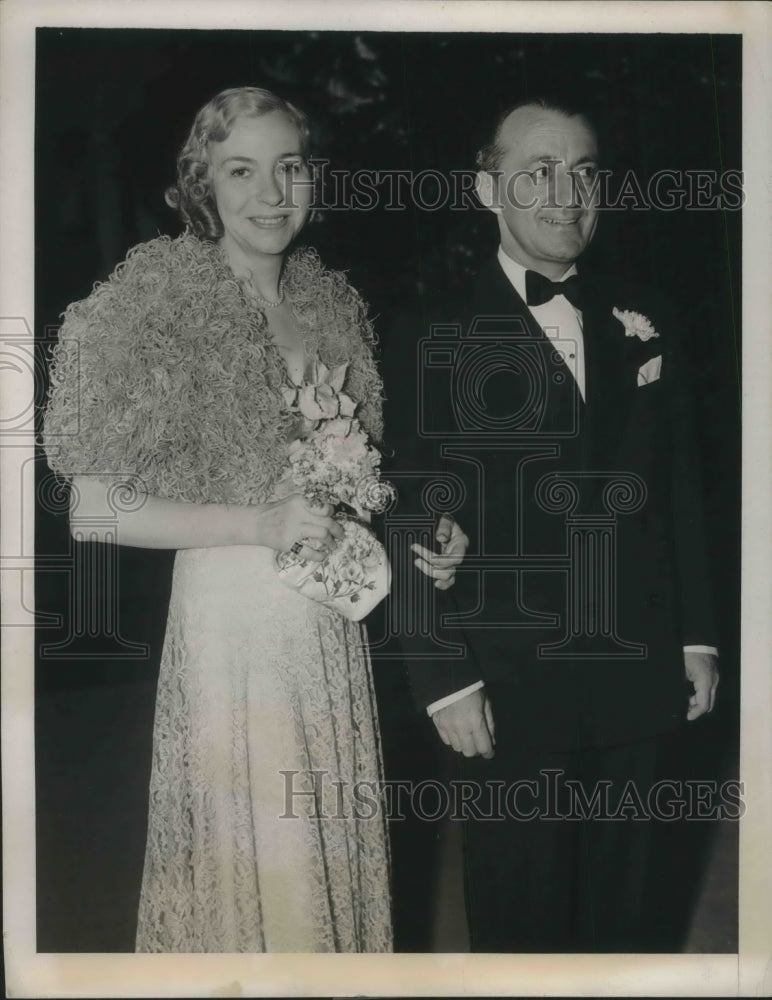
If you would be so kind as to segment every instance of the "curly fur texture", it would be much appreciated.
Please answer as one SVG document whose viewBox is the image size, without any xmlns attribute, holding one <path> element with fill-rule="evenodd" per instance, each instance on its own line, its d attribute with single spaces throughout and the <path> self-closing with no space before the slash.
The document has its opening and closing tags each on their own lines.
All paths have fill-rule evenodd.
<svg viewBox="0 0 772 1000">
<path fill-rule="evenodd" d="M 50 390 L 44 425 L 44 445 L 52 471 L 66 477 L 82 474 L 138 478 L 147 494 L 185 501 L 248 504 L 266 501 L 286 467 L 286 444 L 295 422 L 281 394 L 287 379 L 285 364 L 271 340 L 264 313 L 230 269 L 222 249 L 187 232 L 175 240 L 163 236 L 133 248 L 107 281 L 96 285 L 90 296 L 66 309 L 59 343 L 53 353 Z M 329 366 L 349 362 L 345 392 L 361 403 L 360 420 L 374 438 L 382 436 L 381 382 L 373 360 L 373 333 L 361 298 L 342 274 L 324 269 L 314 249 L 298 249 L 287 259 L 283 287 L 305 334 L 307 352 Z"/>
</svg>

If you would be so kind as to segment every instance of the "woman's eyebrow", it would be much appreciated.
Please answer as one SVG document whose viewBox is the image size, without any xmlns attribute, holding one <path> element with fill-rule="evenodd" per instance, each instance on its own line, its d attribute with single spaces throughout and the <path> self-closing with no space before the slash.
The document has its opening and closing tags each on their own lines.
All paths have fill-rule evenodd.
<svg viewBox="0 0 772 1000">
<path fill-rule="evenodd" d="M 241 162 L 251 164 L 258 162 L 255 159 L 241 155 L 232 155 L 226 158 L 221 162 L 224 164 L 231 162 Z M 302 158 L 303 154 L 299 151 L 289 151 L 281 153 L 277 156 L 277 160 L 292 157 Z"/>
</svg>

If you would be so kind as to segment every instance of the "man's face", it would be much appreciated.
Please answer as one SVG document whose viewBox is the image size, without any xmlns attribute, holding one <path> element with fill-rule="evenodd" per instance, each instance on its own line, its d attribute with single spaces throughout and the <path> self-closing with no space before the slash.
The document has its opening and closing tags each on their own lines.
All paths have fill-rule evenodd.
<svg viewBox="0 0 772 1000">
<path fill-rule="evenodd" d="M 499 167 L 501 174 L 495 196 L 504 251 L 515 260 L 554 279 L 559 278 L 587 247 L 594 233 L 597 220 L 597 208 L 595 204 L 584 205 L 576 191 L 589 190 L 597 167 L 597 143 L 595 135 L 583 118 L 526 106 L 514 111 L 501 130 L 499 141 L 505 152 Z"/>
</svg>

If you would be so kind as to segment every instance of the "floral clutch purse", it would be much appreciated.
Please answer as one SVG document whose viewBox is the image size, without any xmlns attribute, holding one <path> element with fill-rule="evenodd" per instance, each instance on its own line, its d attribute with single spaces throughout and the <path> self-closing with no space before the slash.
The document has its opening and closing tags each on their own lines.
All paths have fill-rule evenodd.
<svg viewBox="0 0 772 1000">
<path fill-rule="evenodd" d="M 327 558 L 321 563 L 301 560 L 291 553 L 279 553 L 275 560 L 279 577 L 284 584 L 310 599 L 335 609 L 348 618 L 355 621 L 361 620 L 389 593 L 391 582 L 391 568 L 383 546 L 363 523 L 346 515 L 337 515 L 343 524 L 344 536 Z"/>
<path fill-rule="evenodd" d="M 379 478 L 380 455 L 369 443 L 365 432 L 355 415 L 356 405 L 342 390 L 347 365 L 329 369 L 317 361 L 312 379 L 301 386 L 287 386 L 285 393 L 286 402 L 303 418 L 304 436 L 293 442 L 289 449 L 290 469 L 284 488 L 300 491 L 310 503 L 347 505 L 355 514 L 339 511 L 335 516 L 341 523 L 344 534 L 323 562 L 308 561 L 291 552 L 278 552 L 275 563 L 279 578 L 285 585 L 355 621 L 362 619 L 390 592 L 391 570 L 385 550 L 365 522 L 369 513 L 381 513 L 389 506 L 395 495 L 391 485 Z"/>
</svg>

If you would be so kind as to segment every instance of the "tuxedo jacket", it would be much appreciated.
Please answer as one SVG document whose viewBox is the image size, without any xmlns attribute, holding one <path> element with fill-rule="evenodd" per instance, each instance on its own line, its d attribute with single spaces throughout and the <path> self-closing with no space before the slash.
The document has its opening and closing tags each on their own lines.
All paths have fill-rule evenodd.
<svg viewBox="0 0 772 1000">
<path fill-rule="evenodd" d="M 702 493 L 690 395 L 678 325 L 666 305 L 650 292 L 583 273 L 584 400 L 567 366 L 567 348 L 556 349 L 494 259 L 484 267 L 460 304 L 425 303 L 417 314 L 397 320 L 383 340 L 383 366 L 387 397 L 386 436 L 399 489 L 398 519 L 425 521 L 433 497 L 443 499 L 472 541 L 452 590 L 434 591 L 430 638 L 404 627 L 401 644 L 415 697 L 423 707 L 482 679 L 498 715 L 517 729 L 524 745 L 558 749 L 615 744 L 655 736 L 680 722 L 687 708 L 682 646 L 715 643 L 702 508 Z M 415 574 L 406 541 L 395 580 Z M 415 600 L 416 589 L 395 596 L 394 602 Z M 396 619 L 411 622 L 410 609 L 403 609 Z M 636 321 L 643 336 L 626 329 Z"/>
</svg>

